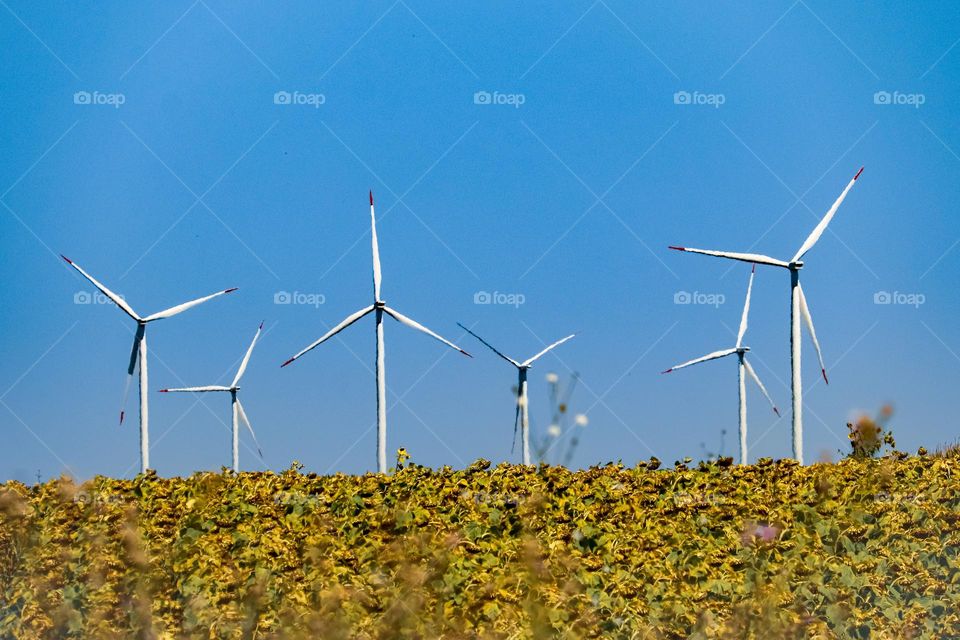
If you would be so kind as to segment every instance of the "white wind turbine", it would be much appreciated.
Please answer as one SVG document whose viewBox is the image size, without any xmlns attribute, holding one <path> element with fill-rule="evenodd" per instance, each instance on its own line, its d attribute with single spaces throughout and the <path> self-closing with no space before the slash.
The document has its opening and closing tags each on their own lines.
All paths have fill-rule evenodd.
<svg viewBox="0 0 960 640">
<path fill-rule="evenodd" d="M 752 287 L 755 271 L 754 265 L 750 278 L 735 347 L 710 353 L 704 356 L 673 367 L 663 372 L 665 374 L 696 364 L 736 354 L 738 358 L 739 404 L 739 429 L 740 463 L 747 464 L 747 420 L 745 372 L 750 376 L 770 403 L 775 413 L 779 417 L 779 411 L 753 368 L 747 360 L 746 355 L 750 348 L 743 345 L 743 340 L 748 324 L 748 317 L 750 306 Z"/>
<path fill-rule="evenodd" d="M 863 171 L 862 166 L 822 219 L 807 238 L 792 259 L 788 262 L 757 254 L 726 252 L 673 246 L 669 247 L 671 249 L 785 268 L 790 272 L 791 282 L 791 319 L 790 323 L 792 411 L 792 447 L 794 459 L 803 464 L 802 416 L 801 349 L 800 322 L 802 317 L 817 353 L 824 381 L 828 382 L 822 355 L 806 300 L 799 281 L 799 273 L 804 264 L 801 258 L 817 243 L 848 193 Z"/>
<path fill-rule="evenodd" d="M 60 256 L 137 323 L 137 328 L 129 362 L 120 415 L 120 423 L 123 423 L 125 406 L 133 373 L 139 361 L 141 474 L 149 470 L 148 387 L 147 343 L 145 334 L 147 323 L 171 317 L 218 296 L 235 291 L 238 288 L 231 288 L 143 317 L 139 316 L 124 299 L 111 291 L 76 264 L 66 257 Z"/>
<path fill-rule="evenodd" d="M 513 359 L 505 355 L 468 328 L 458 322 L 460 327 L 469 333 L 499 356 L 516 367 L 518 371 L 518 380 L 514 432 L 514 442 L 516 438 L 517 422 L 519 418 L 521 430 L 522 455 L 523 465 L 530 465 L 528 393 L 527 373 L 535 361 L 554 348 L 574 337 L 575 333 L 565 337 L 550 345 L 532 357 L 522 362 Z"/>
<path fill-rule="evenodd" d="M 251 355 L 263 328 L 263 323 L 261 323 L 250 345 L 230 386 L 208 386 L 177 388 L 166 388 L 158 391 L 162 393 L 173 392 L 227 392 L 231 393 L 232 417 L 232 463 L 234 472 L 239 474 L 239 421 L 243 422 L 247 428 L 257 447 L 258 453 L 262 459 L 262 452 L 250 422 L 238 398 L 239 383 L 248 365 Z"/>
<path fill-rule="evenodd" d="M 387 306 L 381 298 L 381 269 L 375 221 L 374 201 L 371 190 L 369 197 L 372 239 L 373 277 L 374 300 L 372 305 L 365 307 L 350 315 L 320 338 L 282 364 L 281 368 L 286 366 L 371 312 L 375 312 L 376 328 L 376 374 L 377 396 L 377 450 L 378 472 L 387 473 L 386 452 L 386 404 L 385 359 L 383 325 L 383 315 L 387 314 L 402 324 L 422 332 L 469 357 L 469 353 L 410 318 Z"/>
</svg>

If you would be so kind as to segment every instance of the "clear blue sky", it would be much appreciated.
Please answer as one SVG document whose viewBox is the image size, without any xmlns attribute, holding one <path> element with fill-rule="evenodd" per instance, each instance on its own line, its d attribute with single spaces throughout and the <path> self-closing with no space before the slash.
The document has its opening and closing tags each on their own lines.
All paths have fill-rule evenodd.
<svg viewBox="0 0 960 640">
<path fill-rule="evenodd" d="M 526 357 L 567 332 L 580 332 L 531 372 L 531 415 L 537 435 L 549 424 L 545 374 L 582 374 L 571 408 L 590 416 L 573 464 L 701 455 L 700 442 L 716 451 L 721 428 L 728 431 L 724 453 L 735 456 L 736 366 L 727 360 L 662 377 L 667 366 L 732 344 L 750 267 L 666 250 L 668 244 L 755 251 L 789 259 L 859 166 L 867 169 L 804 268 L 804 284 L 832 379 L 823 386 L 809 341 L 804 343 L 807 457 L 847 450 L 845 423 L 859 411 L 895 404 L 894 431 L 901 448 L 932 447 L 958 438 L 954 390 L 960 373 L 957 277 L 960 260 L 960 81 L 960 9 L 938 3 L 833 3 L 820 0 L 644 4 L 614 1 L 467 5 L 406 0 L 335 5 L 189 0 L 134 6 L 124 2 L 49 3 L 2 0 L 0 4 L 0 265 L 0 429 L 0 477 L 131 475 L 138 463 L 135 393 L 126 407 L 134 419 L 120 428 L 116 422 L 133 325 L 112 305 L 75 303 L 75 295 L 92 288 L 55 255 L 64 252 L 146 314 L 233 285 L 241 291 L 150 327 L 152 387 L 228 383 L 259 321 L 267 325 L 240 392 L 266 454 L 261 464 L 244 433 L 241 463 L 246 469 L 282 469 L 298 458 L 308 470 L 361 472 L 375 467 L 374 332 L 369 318 L 283 371 L 279 364 L 371 298 L 367 189 L 376 193 L 386 301 L 475 353 L 471 361 L 394 322 L 386 325 L 391 453 L 403 445 L 423 464 L 463 466 L 478 457 L 510 459 L 513 370 L 456 327 L 462 321 L 514 357 Z M 784 412 L 778 422 L 754 388 L 749 393 L 751 456 L 789 456 L 788 277 L 778 270 L 758 270 L 748 342 L 758 371 Z M 229 465 L 229 401 L 222 396 L 164 396 L 151 391 L 152 464 L 164 476 Z M 520 306 L 474 304 L 479 291 L 523 295 Z M 674 304 L 678 291 L 724 296 L 719 306 Z M 275 293 L 322 295 L 323 305 L 274 304 Z M 923 304 L 874 304 L 880 291 L 904 293 L 895 300 Z M 274 104 L 280 90 L 302 104 Z M 683 90 L 693 104 L 674 103 Z"/>
</svg>

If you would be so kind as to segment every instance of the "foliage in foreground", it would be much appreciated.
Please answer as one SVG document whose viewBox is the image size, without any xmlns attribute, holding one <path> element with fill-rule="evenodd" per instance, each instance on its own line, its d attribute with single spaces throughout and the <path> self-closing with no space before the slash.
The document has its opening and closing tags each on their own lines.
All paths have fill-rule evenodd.
<svg viewBox="0 0 960 640">
<path fill-rule="evenodd" d="M 555 637 L 668 638 L 939 637 L 960 635 L 960 455 L 907 457 L 897 454 L 879 460 L 859 459 L 802 468 L 787 460 L 737 467 L 724 460 L 694 469 L 655 470 L 656 462 L 627 469 L 615 464 L 575 473 L 560 467 L 489 466 L 483 460 L 462 471 L 411 466 L 391 476 L 301 475 L 295 467 L 285 473 L 197 474 L 189 478 L 116 480 L 99 477 L 79 486 L 64 479 L 29 488 L 16 482 L 0 485 L 0 637 L 451 638 L 540 638 Z"/>
</svg>

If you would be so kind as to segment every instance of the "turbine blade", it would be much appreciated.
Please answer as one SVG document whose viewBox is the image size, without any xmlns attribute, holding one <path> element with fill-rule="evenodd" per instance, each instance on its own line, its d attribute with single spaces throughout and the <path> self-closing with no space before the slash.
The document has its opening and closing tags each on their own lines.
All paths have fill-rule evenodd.
<svg viewBox="0 0 960 640">
<path fill-rule="evenodd" d="M 755 274 L 755 265 L 753 266 L 750 277 L 740 325 L 738 333 L 736 345 L 738 348 L 742 345 L 742 341 L 748 326 L 748 317 L 750 306 L 752 287 Z"/>
<path fill-rule="evenodd" d="M 212 385 L 210 386 L 204 386 L 180 388 L 166 388 L 158 390 L 158 392 L 166 393 L 169 392 L 222 392 L 231 391 L 231 387 Z"/>
<path fill-rule="evenodd" d="M 282 364 L 281 368 L 286 366 L 355 322 L 372 311 L 376 308 L 372 305 L 359 310 L 346 318 L 339 324 L 329 331 L 319 339 L 305 348 Z"/>
<path fill-rule="evenodd" d="M 576 334 L 572 334 L 563 338 L 548 346 L 534 356 L 523 362 L 520 366 L 526 367 L 530 366 L 535 361 L 557 346 L 573 338 Z"/>
<path fill-rule="evenodd" d="M 244 373 L 248 365 L 253 350 L 262 331 L 263 324 L 262 321 L 243 359 L 235 377 L 231 384 L 231 387 L 236 387 Z"/>
<path fill-rule="evenodd" d="M 458 322 L 457 324 L 465 331 L 473 336 L 483 344 L 499 356 L 515 366 L 520 367 L 520 363 L 502 353 L 478 335 L 466 327 L 462 324 Z"/>
<path fill-rule="evenodd" d="M 672 372 L 692 365 L 728 356 L 737 353 L 738 349 L 736 348 L 732 348 L 730 349 L 716 351 L 701 357 L 670 368 L 670 369 L 663 371 L 664 374 Z"/>
<path fill-rule="evenodd" d="M 826 383 L 829 384 L 823 359 L 820 345 L 816 335 L 812 319 L 802 288 L 798 283 L 800 306 L 801 316 L 812 340 L 818 357 L 822 375 Z"/>
<path fill-rule="evenodd" d="M 252 426 L 238 398 L 236 402 L 239 417 L 247 428 L 257 448 L 259 457 L 263 460 L 262 451 L 252 427 Z"/>
<path fill-rule="evenodd" d="M 754 381 L 760 389 L 771 405 L 775 413 L 779 418 L 780 414 L 779 411 L 772 399 L 753 368 L 748 361 L 744 357 L 743 363 L 746 370 L 749 375 Z"/>
<path fill-rule="evenodd" d="M 371 222 L 372 242 L 373 276 L 375 299 L 378 303 L 381 299 L 381 284 L 382 276 L 377 233 L 376 229 L 375 210 L 372 189 L 369 194 Z"/>
<path fill-rule="evenodd" d="M 222 295 L 230 293 L 237 290 L 237 288 L 231 288 L 204 297 L 181 304 L 143 318 L 144 322 L 148 322 L 168 318 L 176 315 L 205 302 Z"/>
<path fill-rule="evenodd" d="M 813 247 L 820 238 L 836 213 L 839 207 L 862 172 L 864 168 L 861 168 L 856 175 L 848 184 L 825 215 L 807 238 L 794 257 L 792 262 L 797 262 Z"/>
<path fill-rule="evenodd" d="M 756 264 L 763 264 L 787 268 L 789 267 L 789 263 L 767 256 L 759 254 L 743 253 L 719 251 L 699 249 L 675 246 L 670 246 L 669 249 L 731 259 L 748 262 Z"/>
<path fill-rule="evenodd" d="M 102 293 L 116 304 L 119 308 L 136 321 L 140 321 L 141 319 L 126 302 L 123 298 L 113 292 L 89 274 L 78 265 L 65 256 L 61 255 L 62 258 L 75 269 L 85 278 L 89 281 Z"/>
<path fill-rule="evenodd" d="M 125 408 L 134 372 L 136 368 L 138 360 L 140 343 L 145 333 L 145 324 L 139 323 L 135 335 L 130 358 L 121 402 L 120 419 L 120 423 L 122 426 L 125 416 Z"/>
<path fill-rule="evenodd" d="M 408 317 L 393 309 L 388 307 L 384 307 L 384 312 L 391 316 L 403 324 L 426 334 L 469 357 L 472 357 L 471 354 L 422 325 Z"/>
</svg>

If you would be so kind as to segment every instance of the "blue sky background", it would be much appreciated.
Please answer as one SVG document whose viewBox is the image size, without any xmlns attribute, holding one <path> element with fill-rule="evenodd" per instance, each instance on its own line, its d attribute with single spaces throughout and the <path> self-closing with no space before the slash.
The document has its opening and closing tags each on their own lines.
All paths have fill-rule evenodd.
<svg viewBox="0 0 960 640">
<path fill-rule="evenodd" d="M 960 120 L 960 8 L 939 3 L 835 3 L 805 0 L 753 4 L 686 2 L 636 5 L 617 1 L 469 5 L 402 0 L 345 5 L 187 0 L 146 6 L 120 2 L 49 3 L 0 0 L 0 266 L 0 429 L 0 480 L 61 474 L 129 476 L 139 467 L 135 393 L 126 407 L 134 419 L 121 428 L 115 423 L 134 325 L 111 304 L 75 304 L 75 296 L 92 288 L 55 255 L 68 255 L 146 314 L 233 285 L 241 291 L 150 327 L 151 387 L 228 383 L 260 320 L 267 324 L 240 393 L 266 454 L 261 463 L 243 434 L 242 467 L 283 469 L 297 458 L 312 472 L 361 472 L 375 467 L 374 323 L 368 318 L 282 372 L 279 364 L 371 298 L 367 189 L 377 195 L 385 300 L 476 354 L 471 361 L 395 323 L 386 326 L 390 453 L 405 445 L 420 464 L 462 466 L 479 457 L 510 459 L 513 371 L 457 328 L 462 321 L 515 357 L 526 357 L 567 332 L 581 332 L 531 372 L 531 412 L 536 435 L 549 424 L 545 374 L 582 375 L 571 409 L 590 416 L 573 464 L 701 455 L 700 442 L 716 451 L 722 427 L 728 430 L 724 453 L 735 456 L 736 370 L 733 360 L 712 363 L 666 377 L 659 370 L 733 343 L 750 267 L 666 250 L 668 244 L 760 252 L 789 259 L 859 166 L 867 168 L 820 244 L 806 258 L 803 281 L 831 375 L 831 386 L 822 385 L 811 344 L 804 342 L 807 458 L 847 449 L 845 422 L 893 402 L 895 435 L 902 449 L 931 448 L 958 438 L 953 391 L 960 373 L 957 278 L 960 261 Z M 748 341 L 755 366 L 784 412 L 778 421 L 754 388 L 749 391 L 750 456 L 789 456 L 788 275 L 777 270 L 758 270 Z M 229 465 L 229 402 L 225 396 L 169 397 L 151 392 L 152 465 L 164 476 Z M 277 91 L 323 94 L 323 105 L 274 104 Z M 473 303 L 480 291 L 523 295 L 520 306 Z M 323 305 L 273 303 L 277 292 L 323 295 Z M 674 304 L 678 291 L 723 296 L 724 304 Z M 123 105 L 74 103 L 80 91 L 122 96 Z M 474 103 L 478 91 L 521 96 L 522 105 Z M 877 292 L 904 293 L 893 300 L 923 304 L 875 304 Z M 677 92 L 722 105 L 675 104 Z"/>
</svg>

